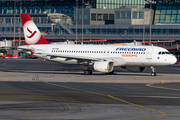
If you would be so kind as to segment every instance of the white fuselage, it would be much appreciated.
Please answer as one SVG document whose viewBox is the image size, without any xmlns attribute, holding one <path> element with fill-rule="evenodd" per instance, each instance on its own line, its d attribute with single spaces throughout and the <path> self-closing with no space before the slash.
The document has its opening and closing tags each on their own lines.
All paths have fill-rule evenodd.
<svg viewBox="0 0 180 120">
<path fill-rule="evenodd" d="M 165 49 L 160 47 L 152 46 L 132 46 L 112 45 L 59 45 L 49 44 L 45 44 L 43 45 L 29 45 L 28 47 L 33 50 L 34 54 L 34 56 L 39 57 L 53 61 L 65 64 L 81 64 L 81 62 L 84 62 L 83 59 L 78 60 L 76 57 L 91 58 L 104 59 L 109 60 L 114 62 L 114 66 L 137 66 L 141 67 L 154 66 L 162 66 L 174 64 L 176 62 L 176 58 L 173 55 L 169 54 L 168 50 Z M 70 55 L 70 58 L 66 57 Z M 75 57 L 73 60 L 73 56 Z M 161 54 L 158 53 L 163 53 Z"/>
</svg>

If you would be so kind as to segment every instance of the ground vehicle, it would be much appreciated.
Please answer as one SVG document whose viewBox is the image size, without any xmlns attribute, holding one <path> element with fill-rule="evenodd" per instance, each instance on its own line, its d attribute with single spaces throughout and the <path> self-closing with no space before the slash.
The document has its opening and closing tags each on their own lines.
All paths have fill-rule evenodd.
<svg viewBox="0 0 180 120">
<path fill-rule="evenodd" d="M 22 53 L 21 56 L 22 54 L 22 58 L 29 58 L 31 56 L 27 53 Z"/>
<path fill-rule="evenodd" d="M 177 62 L 179 62 L 180 60 L 180 56 L 178 59 L 177 57 Z"/>
</svg>

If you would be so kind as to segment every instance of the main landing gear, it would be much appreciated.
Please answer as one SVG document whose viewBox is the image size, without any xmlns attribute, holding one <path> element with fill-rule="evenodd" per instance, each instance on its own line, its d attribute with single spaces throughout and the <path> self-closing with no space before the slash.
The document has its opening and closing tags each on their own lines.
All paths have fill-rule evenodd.
<svg viewBox="0 0 180 120">
<path fill-rule="evenodd" d="M 155 67 L 151 66 L 151 70 L 152 70 L 151 76 L 156 76 L 157 74 L 155 71 Z"/>
<path fill-rule="evenodd" d="M 92 70 L 84 70 L 84 74 L 87 75 L 92 75 Z"/>
<path fill-rule="evenodd" d="M 84 75 L 92 75 L 92 70 L 89 68 L 82 65 L 79 65 L 80 67 L 84 69 Z"/>
</svg>

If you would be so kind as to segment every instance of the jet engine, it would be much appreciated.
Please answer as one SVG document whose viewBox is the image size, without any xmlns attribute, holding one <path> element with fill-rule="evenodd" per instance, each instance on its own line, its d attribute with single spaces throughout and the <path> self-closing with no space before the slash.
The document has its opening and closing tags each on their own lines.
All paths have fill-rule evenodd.
<svg viewBox="0 0 180 120">
<path fill-rule="evenodd" d="M 128 71 L 135 72 L 143 72 L 145 69 L 145 67 L 125 67 Z"/>
<path fill-rule="evenodd" d="M 94 68 L 94 70 L 101 72 L 103 72 L 108 73 L 113 71 L 114 65 L 113 67 L 113 62 L 107 61 L 96 61 L 93 66 Z"/>
</svg>

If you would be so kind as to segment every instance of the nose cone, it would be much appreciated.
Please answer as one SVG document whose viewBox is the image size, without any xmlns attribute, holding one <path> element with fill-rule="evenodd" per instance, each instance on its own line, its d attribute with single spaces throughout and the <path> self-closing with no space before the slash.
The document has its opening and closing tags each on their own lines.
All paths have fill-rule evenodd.
<svg viewBox="0 0 180 120">
<path fill-rule="evenodd" d="M 170 64 L 175 64 L 177 62 L 177 58 L 174 56 L 172 56 L 171 59 Z"/>
</svg>

